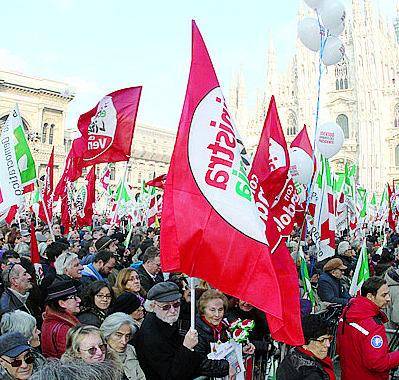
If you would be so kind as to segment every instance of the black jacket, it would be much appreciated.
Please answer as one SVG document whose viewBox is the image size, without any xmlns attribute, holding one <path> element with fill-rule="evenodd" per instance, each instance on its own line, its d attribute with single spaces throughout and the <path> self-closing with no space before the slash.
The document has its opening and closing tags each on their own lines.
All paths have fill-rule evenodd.
<svg viewBox="0 0 399 380">
<path fill-rule="evenodd" d="M 0 317 L 7 312 L 11 312 L 17 310 L 21 310 L 26 312 L 30 314 L 36 318 L 38 317 L 35 313 L 35 308 L 30 301 L 29 296 L 25 306 L 18 298 L 10 289 L 6 289 L 1 296 L 0 301 Z"/>
<path fill-rule="evenodd" d="M 292 348 L 282 361 L 277 370 L 276 375 L 276 380 L 329 380 L 329 376 L 324 370 L 321 364 L 318 360 L 299 351 L 295 348 Z"/>
<path fill-rule="evenodd" d="M 78 319 L 82 325 L 89 325 L 93 326 L 100 327 L 106 316 L 106 313 L 105 313 L 100 310 L 96 308 L 88 308 L 81 311 L 77 316 Z"/>
<path fill-rule="evenodd" d="M 200 362 L 200 356 L 182 345 L 183 339 L 178 332 L 177 324 L 170 325 L 160 320 L 154 313 L 150 312 L 146 316 L 136 336 L 135 347 L 140 366 L 144 372 L 147 380 L 188 380 L 194 378 L 198 370 Z"/>
<path fill-rule="evenodd" d="M 323 272 L 320 276 L 318 283 L 318 294 L 321 300 L 325 302 L 341 304 L 342 305 L 346 305 L 351 297 L 347 291 L 343 287 L 340 280 L 328 273 Z"/>
<path fill-rule="evenodd" d="M 201 355 L 201 363 L 199 373 L 196 374 L 199 375 L 211 377 L 223 377 L 229 375 L 229 365 L 228 361 L 224 359 L 220 360 L 212 360 L 207 358 L 207 356 L 211 351 L 211 344 L 216 342 L 213 332 L 212 328 L 208 325 L 198 316 L 196 318 L 195 327 L 198 333 L 198 345 L 193 349 Z M 223 328 L 221 335 L 221 341 L 224 342 L 228 341 L 227 332 L 227 328 Z"/>
<path fill-rule="evenodd" d="M 163 282 L 164 280 L 163 274 L 161 272 L 156 275 L 155 280 L 149 275 L 143 266 L 141 264 L 137 270 L 138 275 L 139 274 L 141 286 L 145 291 L 147 294 L 151 287 L 158 283 Z"/>
</svg>

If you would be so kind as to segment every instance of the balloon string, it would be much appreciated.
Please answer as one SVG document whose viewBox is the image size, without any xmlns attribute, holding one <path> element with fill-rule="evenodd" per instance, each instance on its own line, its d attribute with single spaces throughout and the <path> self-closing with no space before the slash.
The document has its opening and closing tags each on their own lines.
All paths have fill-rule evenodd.
<svg viewBox="0 0 399 380">
<path fill-rule="evenodd" d="M 317 98 L 315 118 L 315 130 L 313 142 L 312 158 L 312 162 L 314 165 L 316 144 L 316 139 L 319 119 L 320 103 L 321 83 L 323 71 L 323 64 L 322 60 L 324 52 L 326 41 L 326 31 L 321 23 L 319 14 L 317 10 L 316 11 L 317 19 L 319 24 L 320 36 L 320 41 L 319 64 L 319 74 L 317 84 Z M 307 193 L 306 206 L 304 216 L 306 220 L 312 193 L 312 188 L 316 174 L 315 172 L 308 184 L 307 189 Z M 304 236 L 306 240 L 307 230 L 307 224 L 305 219 L 300 235 L 300 240 Z"/>
</svg>

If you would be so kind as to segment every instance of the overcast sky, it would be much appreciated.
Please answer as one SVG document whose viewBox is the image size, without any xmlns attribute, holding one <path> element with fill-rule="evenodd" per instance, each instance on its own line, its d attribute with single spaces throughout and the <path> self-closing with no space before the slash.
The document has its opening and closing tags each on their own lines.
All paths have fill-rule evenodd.
<svg viewBox="0 0 399 380">
<path fill-rule="evenodd" d="M 278 53 L 278 65 L 283 71 L 293 53 L 296 37 L 297 11 L 301 0 L 218 0 L 157 0 L 149 1 L 117 0 L 113 2 L 102 0 L 14 0 L 2 4 L 2 14 L 0 26 L 0 67 L 29 74 L 67 82 L 77 95 L 71 105 L 67 128 L 75 127 L 79 114 L 92 108 L 102 96 L 117 89 L 130 86 L 143 85 L 143 92 L 137 121 L 157 127 L 176 130 L 184 97 L 190 61 L 191 19 L 196 20 L 206 42 L 224 93 L 227 97 L 232 76 L 241 66 L 246 81 L 249 100 L 254 99 L 265 78 L 265 62 L 268 43 L 271 36 Z M 372 0 L 391 21 L 394 16 L 396 0 Z"/>
</svg>

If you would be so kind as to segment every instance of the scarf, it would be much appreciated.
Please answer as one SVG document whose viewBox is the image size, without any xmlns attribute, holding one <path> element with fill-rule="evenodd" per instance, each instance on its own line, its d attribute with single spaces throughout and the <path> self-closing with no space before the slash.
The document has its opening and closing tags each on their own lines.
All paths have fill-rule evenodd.
<svg viewBox="0 0 399 380">
<path fill-rule="evenodd" d="M 201 318 L 205 324 L 211 328 L 213 333 L 213 336 L 216 342 L 222 341 L 221 340 L 221 338 L 223 326 L 222 320 L 217 327 L 209 323 L 204 316 L 201 316 Z"/>
<path fill-rule="evenodd" d="M 321 364 L 322 368 L 326 373 L 329 377 L 330 380 L 336 380 L 335 376 L 333 363 L 331 358 L 327 356 L 325 357 L 327 358 L 321 359 L 317 358 L 312 352 L 302 347 L 297 347 L 298 350 L 306 355 L 311 357 Z"/>
</svg>

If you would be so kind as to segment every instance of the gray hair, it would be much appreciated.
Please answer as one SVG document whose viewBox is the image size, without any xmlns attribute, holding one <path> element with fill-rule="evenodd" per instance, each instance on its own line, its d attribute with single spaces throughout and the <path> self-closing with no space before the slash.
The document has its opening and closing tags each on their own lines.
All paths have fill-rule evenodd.
<svg viewBox="0 0 399 380">
<path fill-rule="evenodd" d="M 63 252 L 60 256 L 59 255 L 55 261 L 54 266 L 58 275 L 62 275 L 65 274 L 64 271 L 65 269 L 69 269 L 74 259 L 78 258 L 78 255 L 74 253 L 66 251 L 67 252 Z"/>
<path fill-rule="evenodd" d="M 111 362 L 107 361 L 100 363 L 96 363 L 88 364 L 81 360 L 76 360 L 64 362 L 57 360 L 50 360 L 50 361 L 33 374 L 30 378 L 30 380 L 66 380 L 64 379 L 73 380 L 107 380 L 111 379 L 120 380 L 123 374 Z"/>
<path fill-rule="evenodd" d="M 34 317 L 26 312 L 20 310 L 16 310 L 11 312 L 5 313 L 2 317 L 0 323 L 0 331 L 2 335 L 8 332 L 18 332 L 22 334 L 29 341 L 33 336 L 33 332 L 37 325 Z"/>
<path fill-rule="evenodd" d="M 107 317 L 103 322 L 100 327 L 100 331 L 101 331 L 106 340 L 108 340 L 110 336 L 118 330 L 121 326 L 126 324 L 130 327 L 132 336 L 137 331 L 137 327 L 135 324 L 133 318 L 128 315 L 124 313 L 120 312 L 116 312 Z"/>
<path fill-rule="evenodd" d="M 144 309 L 148 312 L 154 312 L 155 302 L 154 300 L 145 300 L 144 305 Z"/>
<path fill-rule="evenodd" d="M 20 263 L 12 263 L 3 271 L 2 276 L 3 283 L 5 288 L 10 288 L 11 286 L 11 280 L 15 278 L 18 278 L 20 274 L 20 271 L 16 271 L 16 267 L 19 266 L 21 266 L 22 267 Z"/>
</svg>

